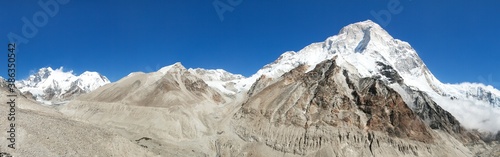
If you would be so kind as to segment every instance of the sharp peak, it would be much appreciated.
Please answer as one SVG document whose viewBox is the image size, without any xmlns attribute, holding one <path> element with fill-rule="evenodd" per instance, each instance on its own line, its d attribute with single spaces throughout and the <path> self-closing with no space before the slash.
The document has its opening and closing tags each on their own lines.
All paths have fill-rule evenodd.
<svg viewBox="0 0 500 157">
<path fill-rule="evenodd" d="M 185 69 L 185 68 L 182 64 L 181 62 L 176 62 L 176 63 L 166 66 L 163 68 L 168 67 L 172 67 L 181 68 Z"/>
<path fill-rule="evenodd" d="M 169 66 L 172 66 L 173 68 L 186 69 L 182 64 L 181 62 L 177 62 Z"/>
<path fill-rule="evenodd" d="M 94 71 L 85 71 L 81 74 L 88 74 L 86 73 L 93 74 L 97 73 L 98 75 L 98 72 Z"/>
<path fill-rule="evenodd" d="M 383 28 L 379 25 L 376 23 L 370 20 L 364 20 L 366 21 L 362 21 L 350 24 L 344 27 L 345 28 L 353 27 L 366 28 L 371 28 L 382 29 L 383 31 Z"/>
<path fill-rule="evenodd" d="M 55 71 L 52 67 L 48 66 L 47 67 L 43 67 L 38 70 L 38 72 L 44 72 L 49 71 L 50 72 Z"/>
<path fill-rule="evenodd" d="M 160 72 L 165 73 L 169 71 L 174 69 L 187 70 L 181 63 L 182 62 L 177 62 L 171 65 L 167 66 L 164 67 L 157 71 Z"/>
<path fill-rule="evenodd" d="M 202 71 L 217 72 L 224 72 L 231 73 L 223 69 L 212 69 L 198 68 L 189 68 L 188 71 Z"/>
<path fill-rule="evenodd" d="M 45 67 L 38 69 L 41 70 L 46 70 L 53 71 L 53 68 L 49 66 L 50 67 Z"/>
<path fill-rule="evenodd" d="M 102 76 L 99 72 L 93 71 L 84 71 L 84 72 L 80 74 L 80 76 L 85 75 L 93 75 Z"/>
<path fill-rule="evenodd" d="M 369 19 L 368 20 L 357 22 L 352 24 L 355 25 L 375 25 L 381 28 L 380 25 L 379 25 L 375 22 L 374 22 Z"/>
<path fill-rule="evenodd" d="M 38 70 L 48 70 L 52 71 L 61 70 L 65 70 L 64 66 L 60 66 L 59 68 L 54 68 L 50 66 L 45 66 L 47 67 L 43 67 Z"/>
<path fill-rule="evenodd" d="M 227 74 L 240 77 L 246 77 L 244 76 L 243 75 L 230 72 L 224 69 L 212 69 L 196 68 L 189 68 L 188 71 L 196 73 L 201 72 L 218 73 Z"/>
<path fill-rule="evenodd" d="M 98 72 L 92 71 L 86 71 L 76 77 L 81 78 L 85 76 L 95 77 L 99 77 L 100 78 L 106 82 L 110 82 L 108 78 L 107 77 L 103 75 Z"/>
<path fill-rule="evenodd" d="M 384 29 L 378 24 L 370 20 L 364 20 L 366 21 L 362 21 L 350 24 L 344 27 L 340 30 L 339 34 L 342 34 L 352 32 L 364 32 L 362 33 L 371 32 L 375 32 L 378 34 L 389 35 L 385 29 Z"/>
<path fill-rule="evenodd" d="M 65 71 L 66 69 L 65 70 L 63 66 L 59 66 L 61 67 L 55 69 L 49 66 L 41 68 L 36 72 L 31 74 L 44 73 L 51 73 L 55 72 L 62 73 L 69 73 L 73 74 L 73 70 Z"/>
</svg>

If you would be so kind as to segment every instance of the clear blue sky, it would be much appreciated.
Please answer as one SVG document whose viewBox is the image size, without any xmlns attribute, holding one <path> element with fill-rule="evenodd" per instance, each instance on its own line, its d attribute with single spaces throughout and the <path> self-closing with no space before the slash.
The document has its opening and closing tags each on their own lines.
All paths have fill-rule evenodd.
<svg viewBox="0 0 500 157">
<path fill-rule="evenodd" d="M 348 24 L 369 19 L 381 23 L 369 12 L 374 11 L 387 10 L 390 2 L 399 3 L 400 12 L 391 15 L 392 20 L 383 27 L 394 37 L 409 42 L 418 52 L 421 57 L 435 75 L 443 82 L 455 83 L 464 81 L 490 83 L 500 88 L 499 52 L 500 40 L 500 0 L 474 1 L 464 0 L 440 2 L 433 0 L 353 0 L 346 1 L 320 0 L 307 1 L 303 0 L 244 0 L 232 7 L 228 0 L 217 0 L 233 9 L 224 13 L 222 22 L 213 5 L 214 0 L 147 0 L 143 1 L 131 0 L 71 0 L 66 4 L 59 4 L 59 10 L 53 17 L 49 16 L 46 24 L 39 27 L 37 34 L 28 39 L 29 43 L 18 45 L 18 74 L 21 79 L 27 77 L 31 71 L 48 66 L 56 68 L 62 66 L 79 74 L 86 70 L 97 71 L 115 81 L 134 71 L 150 72 L 177 62 L 182 62 L 185 67 L 221 68 L 231 72 L 249 76 L 266 64 L 272 62 L 282 53 L 290 50 L 297 51 L 310 43 L 322 41 L 328 37 L 337 34 L 342 27 Z M 0 39 L 6 53 L 9 32 L 23 36 L 23 16 L 32 22 L 35 15 L 43 23 L 43 17 L 36 13 L 43 10 L 36 0 L 5 0 L 0 2 L 1 12 Z M 6 60 L 2 59 L 0 64 L 5 66 Z"/>
</svg>

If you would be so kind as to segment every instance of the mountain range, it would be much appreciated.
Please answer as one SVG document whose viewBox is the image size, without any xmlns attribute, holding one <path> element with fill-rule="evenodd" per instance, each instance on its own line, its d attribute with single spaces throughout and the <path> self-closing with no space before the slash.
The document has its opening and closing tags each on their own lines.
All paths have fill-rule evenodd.
<svg viewBox="0 0 500 157">
<path fill-rule="evenodd" d="M 409 43 L 394 38 L 376 23 L 369 20 L 348 25 L 324 41 L 311 44 L 297 52 L 286 52 L 273 62 L 264 66 L 249 78 L 220 69 L 212 70 L 199 68 L 187 69 L 179 62 L 150 73 L 135 72 L 111 84 L 107 78 L 95 72 L 85 72 L 77 77 L 71 72 L 63 72 L 62 69 L 43 68 L 25 80 L 20 81 L 16 85 L 22 94 L 46 105 L 62 116 L 86 124 L 101 127 L 140 146 L 137 151 L 150 153 L 159 156 L 500 156 L 500 91 L 490 86 L 477 83 L 445 84 L 439 81 L 431 72 Z M 49 148 L 43 153 L 55 153 Z"/>
<path fill-rule="evenodd" d="M 54 70 L 50 66 L 45 68 L 41 68 L 38 72 L 31 75 L 26 79 L 16 82 L 17 88 L 26 95 L 33 99 L 48 105 L 64 103 L 65 102 L 72 99 L 80 94 L 87 93 L 100 87 L 111 82 L 106 77 L 96 72 L 92 72 L 86 71 L 79 75 L 75 76 L 72 71 L 64 72 L 62 67 Z"/>
</svg>

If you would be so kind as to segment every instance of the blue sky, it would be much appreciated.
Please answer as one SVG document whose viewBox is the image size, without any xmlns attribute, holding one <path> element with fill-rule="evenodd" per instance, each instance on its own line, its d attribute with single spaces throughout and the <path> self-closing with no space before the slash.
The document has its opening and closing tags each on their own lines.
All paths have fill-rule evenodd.
<svg viewBox="0 0 500 157">
<path fill-rule="evenodd" d="M 282 53 L 289 50 L 296 51 L 311 43 L 322 41 L 330 36 L 336 35 L 342 27 L 348 24 L 369 19 L 382 25 L 393 37 L 409 42 L 417 51 L 432 72 L 443 82 L 454 83 L 467 81 L 472 82 L 482 82 L 500 88 L 499 52 L 500 40 L 500 1 L 477 1 L 461 0 L 450 2 L 423 0 L 353 0 L 347 1 L 315 0 L 311 1 L 297 0 L 280 1 L 276 0 L 216 0 L 228 10 L 222 14 L 222 21 L 213 5 L 215 0 L 149 0 L 141 1 L 123 0 L 119 1 L 99 0 L 70 0 L 65 4 L 58 4 L 59 10 L 51 16 L 46 13 L 36 0 L 0 1 L 1 10 L 0 43 L 4 43 L 6 53 L 9 32 L 26 38 L 29 42 L 18 45 L 18 78 L 25 78 L 33 71 L 48 66 L 56 68 L 62 66 L 79 74 L 84 71 L 97 71 L 115 81 L 134 71 L 150 72 L 177 62 L 182 62 L 185 67 L 221 68 L 231 72 L 249 76 L 266 64 L 272 62 Z M 40 27 L 35 26 L 38 31 L 30 38 L 23 36 L 24 17 L 33 23 L 33 17 L 38 17 Z M 391 11 L 391 5 L 395 5 L 400 11 L 391 13 L 391 20 L 378 20 L 371 12 Z M 47 14 L 47 22 L 43 23 L 43 14 Z M 56 0 L 39 0 L 44 3 Z M 6 65 L 5 58 L 0 64 Z"/>
</svg>

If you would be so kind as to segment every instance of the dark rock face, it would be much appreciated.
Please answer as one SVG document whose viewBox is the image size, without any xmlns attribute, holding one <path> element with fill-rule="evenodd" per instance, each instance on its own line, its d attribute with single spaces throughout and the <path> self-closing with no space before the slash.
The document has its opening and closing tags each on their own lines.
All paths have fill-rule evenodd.
<svg viewBox="0 0 500 157">
<path fill-rule="evenodd" d="M 369 128 L 377 131 L 387 132 L 389 135 L 401 138 L 405 138 L 425 142 L 431 142 L 433 138 L 430 134 L 422 121 L 412 111 L 405 103 L 398 93 L 387 87 L 379 80 L 376 80 L 372 78 L 365 78 L 360 81 L 361 90 L 360 95 L 353 93 L 357 100 L 356 103 L 362 111 L 368 115 L 369 119 L 367 125 Z"/>
<path fill-rule="evenodd" d="M 500 131 L 499 131 L 495 133 L 489 132 L 483 132 L 479 133 L 480 135 L 480 139 L 487 143 L 498 142 L 496 143 L 500 142 Z"/>
<path fill-rule="evenodd" d="M 392 66 L 384 64 L 385 63 L 380 62 L 376 62 L 377 66 L 378 65 L 380 73 L 386 77 L 389 82 L 387 83 L 393 83 L 397 82 L 398 83 L 402 83 L 403 81 L 403 79 Z"/>
<path fill-rule="evenodd" d="M 414 90 L 401 83 L 399 84 L 411 98 L 411 103 L 409 105 L 413 112 L 428 126 L 432 129 L 437 130 L 441 130 L 451 135 L 455 138 L 459 140 L 464 143 L 472 142 L 480 140 L 479 134 L 469 131 L 462 127 L 458 120 L 455 117 L 435 103 L 425 92 Z"/>
<path fill-rule="evenodd" d="M 61 98 L 64 100 L 70 100 L 82 94 L 86 93 L 88 93 L 84 91 L 84 90 L 79 87 L 75 85 L 72 85 L 70 89 L 61 95 Z"/>
<path fill-rule="evenodd" d="M 416 117 L 416 116 L 404 102 L 398 93 L 384 85 L 381 81 L 371 78 L 364 78 L 360 80 L 354 80 L 350 78 L 348 72 L 342 69 L 336 65 L 335 61 L 328 61 L 318 65 L 313 71 L 307 73 L 303 83 L 315 89 L 313 97 L 310 105 L 317 105 L 321 110 L 332 111 L 337 118 L 341 114 L 335 114 L 336 111 L 345 111 L 350 112 L 349 116 L 344 117 L 330 121 L 334 126 L 338 120 L 345 122 L 342 126 L 351 125 L 362 129 L 367 126 L 370 130 L 386 132 L 393 136 L 401 138 L 408 138 L 414 140 L 425 142 L 432 142 L 432 137 L 426 129 L 424 123 Z M 368 120 L 364 126 L 360 121 L 360 115 L 355 113 L 357 109 L 363 111 Z M 342 89 L 343 81 L 347 84 L 349 90 Z M 400 78 L 397 73 L 393 73 L 391 78 Z M 346 78 L 341 81 L 334 79 L 340 77 Z M 402 79 L 393 79 L 397 81 Z M 352 84 L 359 84 L 357 86 Z"/>
<path fill-rule="evenodd" d="M 33 95 L 31 92 L 27 91 L 22 93 L 26 98 L 27 98 L 31 100 L 36 100 L 36 97 L 34 96 Z"/>
<path fill-rule="evenodd" d="M 43 98 L 45 100 L 51 100 L 55 98 L 55 96 L 59 94 L 59 93 L 52 88 L 48 88 L 46 89 L 42 92 L 46 93 Z"/>
</svg>

